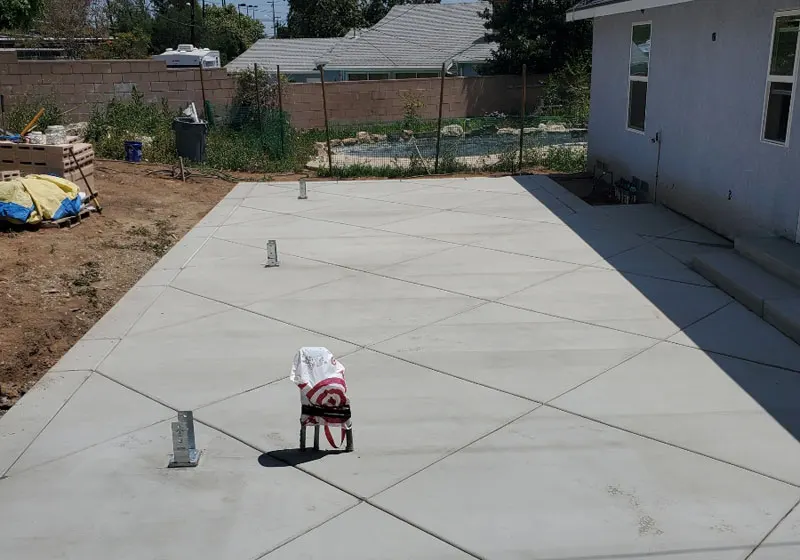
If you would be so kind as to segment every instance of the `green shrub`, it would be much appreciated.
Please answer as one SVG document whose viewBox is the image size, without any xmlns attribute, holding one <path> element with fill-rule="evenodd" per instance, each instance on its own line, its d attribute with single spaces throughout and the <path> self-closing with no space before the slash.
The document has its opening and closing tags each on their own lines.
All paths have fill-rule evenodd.
<svg viewBox="0 0 800 560">
<path fill-rule="evenodd" d="M 41 108 L 45 109 L 43 116 L 38 121 L 35 129 L 44 132 L 49 125 L 63 125 L 65 116 L 63 108 L 53 97 L 47 96 L 35 96 L 31 98 L 25 98 L 12 104 L 8 104 L 6 115 L 6 129 L 15 133 L 20 133 L 24 128 L 35 116 Z"/>
</svg>

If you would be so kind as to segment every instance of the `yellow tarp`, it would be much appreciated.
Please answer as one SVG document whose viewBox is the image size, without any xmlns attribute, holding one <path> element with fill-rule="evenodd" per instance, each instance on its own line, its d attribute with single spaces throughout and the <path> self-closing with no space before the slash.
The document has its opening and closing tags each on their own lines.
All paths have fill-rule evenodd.
<svg viewBox="0 0 800 560">
<path fill-rule="evenodd" d="M 62 178 L 46 175 L 30 175 L 20 179 L 15 179 L 10 181 L 0 182 L 0 217 L 21 223 L 35 224 L 43 220 L 55 220 L 77 214 L 80 210 L 82 203 L 79 194 L 79 189 L 77 185 Z"/>
</svg>

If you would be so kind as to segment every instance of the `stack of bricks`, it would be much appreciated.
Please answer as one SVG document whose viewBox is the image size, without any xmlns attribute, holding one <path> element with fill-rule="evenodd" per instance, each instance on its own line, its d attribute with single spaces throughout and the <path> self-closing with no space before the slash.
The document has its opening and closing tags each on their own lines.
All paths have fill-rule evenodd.
<svg viewBox="0 0 800 560">
<path fill-rule="evenodd" d="M 84 187 L 83 176 L 87 179 L 90 187 L 94 187 L 94 153 L 92 145 L 87 143 L 78 143 L 70 145 L 48 145 L 18 144 L 7 142 L 0 142 L 0 172 L 10 170 L 19 171 L 22 175 L 37 174 L 52 175 L 62 177 L 76 184 L 80 187 Z M 74 152 L 75 159 L 71 156 L 70 149 Z"/>
</svg>

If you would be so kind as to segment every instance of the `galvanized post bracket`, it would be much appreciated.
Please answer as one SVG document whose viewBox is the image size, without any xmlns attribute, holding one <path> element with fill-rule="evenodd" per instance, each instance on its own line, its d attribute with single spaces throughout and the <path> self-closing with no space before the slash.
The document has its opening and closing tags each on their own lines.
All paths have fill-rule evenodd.
<svg viewBox="0 0 800 560">
<path fill-rule="evenodd" d="M 193 419 L 193 413 L 190 411 L 182 411 L 178 413 L 178 421 L 171 424 L 173 446 L 173 453 L 170 461 L 168 465 L 169 468 L 190 467 L 194 467 L 198 466 L 200 457 L 200 451 L 196 449 Z"/>
</svg>

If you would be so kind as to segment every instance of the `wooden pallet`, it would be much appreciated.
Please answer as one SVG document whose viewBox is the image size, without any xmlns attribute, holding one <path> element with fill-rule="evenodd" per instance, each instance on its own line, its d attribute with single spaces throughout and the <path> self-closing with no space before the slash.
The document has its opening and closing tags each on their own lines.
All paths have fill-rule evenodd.
<svg viewBox="0 0 800 560">
<path fill-rule="evenodd" d="M 57 220 L 42 222 L 40 227 L 45 228 L 71 228 L 79 225 L 84 218 L 88 218 L 90 214 L 97 211 L 95 208 L 84 208 L 76 215 L 67 217 Z"/>
</svg>

